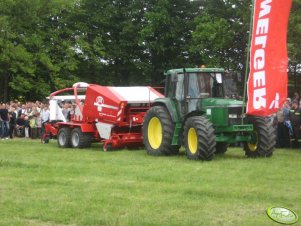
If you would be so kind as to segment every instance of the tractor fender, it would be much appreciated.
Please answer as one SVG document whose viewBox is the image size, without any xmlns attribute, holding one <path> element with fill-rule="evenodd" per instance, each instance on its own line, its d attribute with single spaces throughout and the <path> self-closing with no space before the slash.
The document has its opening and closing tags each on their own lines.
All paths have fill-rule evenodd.
<svg viewBox="0 0 301 226">
<path fill-rule="evenodd" d="M 190 117 L 199 116 L 205 116 L 205 112 L 201 111 L 197 111 L 199 110 L 190 112 L 184 116 L 182 123 L 183 127 L 184 126 L 186 122 Z"/>
<path fill-rule="evenodd" d="M 170 115 L 173 122 L 176 123 L 180 121 L 176 107 L 174 103 L 171 99 L 167 98 L 157 98 L 153 104 L 153 106 L 161 106 L 165 107 Z"/>
<path fill-rule="evenodd" d="M 204 116 L 205 114 L 205 112 L 201 111 L 191 111 L 193 112 L 189 112 L 188 115 L 187 113 L 183 119 L 184 123 L 188 118 L 192 117 L 197 116 Z"/>
</svg>

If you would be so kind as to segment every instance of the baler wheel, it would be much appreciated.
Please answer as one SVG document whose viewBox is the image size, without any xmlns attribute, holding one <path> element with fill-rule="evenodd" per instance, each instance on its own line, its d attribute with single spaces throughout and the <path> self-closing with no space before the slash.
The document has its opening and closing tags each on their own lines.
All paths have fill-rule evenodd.
<svg viewBox="0 0 301 226">
<path fill-rule="evenodd" d="M 90 147 L 91 145 L 91 137 L 89 133 L 83 133 L 81 130 L 81 128 L 75 128 L 72 130 L 71 137 L 71 146 L 74 148 L 83 148 Z"/>
<path fill-rule="evenodd" d="M 187 157 L 188 159 L 197 160 L 201 159 L 204 160 L 211 160 L 216 150 L 216 144 L 213 125 L 209 120 L 201 116 L 195 116 L 188 119 L 187 120 L 184 127 L 184 143 L 186 151 Z"/>
<path fill-rule="evenodd" d="M 165 107 L 159 106 L 155 106 L 150 108 L 147 113 L 144 119 L 143 128 L 143 139 L 146 150 L 149 155 L 154 155 L 158 156 L 163 155 L 173 155 L 179 153 L 179 146 L 177 145 L 175 146 L 171 145 L 175 126 L 168 112 Z"/>
<path fill-rule="evenodd" d="M 252 134 L 251 133 L 252 140 L 249 142 L 244 142 L 244 146 L 245 154 L 249 157 L 254 157 L 252 158 L 261 157 L 271 157 L 273 153 L 276 142 L 276 136 L 275 131 L 272 125 L 268 120 L 267 118 L 261 117 L 250 117 L 249 115 L 248 122 L 248 123 L 253 124 L 254 130 Z"/>
<path fill-rule="evenodd" d="M 61 129 L 60 127 L 57 137 L 58 146 L 62 148 L 67 148 L 71 146 L 70 141 L 71 133 L 71 129 L 68 127 L 62 127 Z"/>
<path fill-rule="evenodd" d="M 225 142 L 218 142 L 216 145 L 216 149 L 215 154 L 224 154 L 227 150 L 227 149 L 229 146 L 229 144 Z"/>
</svg>

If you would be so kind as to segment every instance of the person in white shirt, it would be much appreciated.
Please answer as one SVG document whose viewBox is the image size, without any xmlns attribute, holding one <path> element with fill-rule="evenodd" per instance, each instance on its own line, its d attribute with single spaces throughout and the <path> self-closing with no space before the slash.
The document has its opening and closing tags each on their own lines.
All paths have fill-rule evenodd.
<svg viewBox="0 0 301 226">
<path fill-rule="evenodd" d="M 41 115 L 40 113 L 41 117 L 42 126 L 41 129 L 41 139 L 45 131 L 44 125 L 48 122 L 49 122 L 50 117 L 50 113 L 49 108 L 47 104 L 45 104 L 43 109 L 41 111 Z"/>
</svg>

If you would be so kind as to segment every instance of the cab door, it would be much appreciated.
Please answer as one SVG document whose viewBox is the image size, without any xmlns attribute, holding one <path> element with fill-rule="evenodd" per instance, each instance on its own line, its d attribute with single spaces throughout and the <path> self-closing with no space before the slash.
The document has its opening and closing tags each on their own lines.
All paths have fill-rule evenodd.
<svg viewBox="0 0 301 226">
<path fill-rule="evenodd" d="M 199 93 L 200 93 L 198 81 L 197 73 L 186 73 L 185 76 L 185 92 L 184 90 L 185 96 L 185 114 L 192 112 L 197 110 L 197 106 L 199 101 Z"/>
<path fill-rule="evenodd" d="M 183 117 L 185 114 L 186 110 L 185 97 L 184 78 L 184 74 L 182 73 L 180 74 L 175 74 L 176 78 L 174 81 L 174 97 L 173 97 L 175 100 L 175 106 L 177 110 L 177 112 L 180 118 L 184 118 Z"/>
</svg>

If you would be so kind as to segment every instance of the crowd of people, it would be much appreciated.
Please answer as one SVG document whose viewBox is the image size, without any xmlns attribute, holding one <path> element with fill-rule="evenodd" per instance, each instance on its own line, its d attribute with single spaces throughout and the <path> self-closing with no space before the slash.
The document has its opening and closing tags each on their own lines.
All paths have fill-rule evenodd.
<svg viewBox="0 0 301 226">
<path fill-rule="evenodd" d="M 281 109 L 275 114 L 274 121 L 274 126 L 276 127 L 277 137 L 277 143 L 278 147 L 285 148 L 291 147 L 295 148 L 299 148 L 301 144 L 301 105 L 300 94 L 296 91 L 293 98 L 287 98 Z"/>
<path fill-rule="evenodd" d="M 4 103 L 0 104 L 0 135 L 1 139 L 12 139 L 16 136 L 17 137 L 33 138 L 32 139 L 40 138 L 42 133 L 43 124 L 49 121 L 50 114 L 49 109 L 49 104 L 37 101 L 35 102 L 28 102 L 24 103 L 16 102 Z"/>
<path fill-rule="evenodd" d="M 2 140 L 7 139 L 12 139 L 15 137 L 22 137 L 35 139 L 41 137 L 44 130 L 44 124 L 50 121 L 50 113 L 49 106 L 48 102 L 39 102 L 41 101 L 23 103 L 10 101 L 10 103 L 0 103 L 0 137 Z M 62 110 L 63 117 L 68 121 L 72 118 L 75 112 L 75 103 L 62 101 L 59 104 Z"/>
<path fill-rule="evenodd" d="M 49 104 L 44 102 L 37 101 L 35 102 L 30 102 L 22 103 L 18 102 L 2 103 L 0 105 L 0 139 L 12 139 L 15 137 L 22 137 L 35 139 L 40 138 L 43 132 L 43 125 L 48 122 L 49 122 L 50 118 Z M 272 117 L 271 116 L 277 136 L 277 146 L 281 148 L 288 148 L 290 147 L 299 148 L 301 144 L 301 101 L 299 93 L 295 92 L 293 98 L 287 98 L 282 108 Z M 67 121 L 71 119 L 75 109 L 74 105 L 70 102 L 61 102 L 60 105 L 62 109 L 62 113 Z"/>
</svg>

